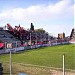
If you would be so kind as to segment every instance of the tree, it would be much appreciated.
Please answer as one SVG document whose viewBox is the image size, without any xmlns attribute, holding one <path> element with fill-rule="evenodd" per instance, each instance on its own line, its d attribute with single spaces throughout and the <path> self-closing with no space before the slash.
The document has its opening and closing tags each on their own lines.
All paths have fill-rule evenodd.
<svg viewBox="0 0 75 75">
<path fill-rule="evenodd" d="M 34 30 L 34 26 L 32 22 L 31 25 L 30 30 Z"/>
<path fill-rule="evenodd" d="M 43 28 L 41 28 L 39 29 L 34 30 L 37 32 L 44 33 L 47 31 L 43 30 Z"/>
</svg>

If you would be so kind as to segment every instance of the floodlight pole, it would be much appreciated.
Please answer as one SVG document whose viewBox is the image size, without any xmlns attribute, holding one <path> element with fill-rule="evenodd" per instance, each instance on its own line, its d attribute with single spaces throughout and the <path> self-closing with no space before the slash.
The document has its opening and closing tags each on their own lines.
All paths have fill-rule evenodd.
<svg viewBox="0 0 75 75">
<path fill-rule="evenodd" d="M 56 40 L 56 46 L 57 44 L 57 38 Z"/>
<path fill-rule="evenodd" d="M 50 38 L 49 33 L 48 34 L 48 47 L 49 45 Z"/>
<path fill-rule="evenodd" d="M 37 47 L 37 32 L 36 34 L 36 49 Z"/>
<path fill-rule="evenodd" d="M 6 41 L 5 43 L 5 51 L 6 49 Z"/>
<path fill-rule="evenodd" d="M 10 75 L 12 75 L 12 60 L 11 53 L 11 49 L 10 51 Z"/>
<path fill-rule="evenodd" d="M 63 54 L 63 75 L 65 75 L 65 54 Z"/>
<path fill-rule="evenodd" d="M 16 44 L 15 53 L 17 50 L 17 42 L 16 40 Z"/>
<path fill-rule="evenodd" d="M 30 46 L 31 44 L 31 32 L 30 34 Z"/>
<path fill-rule="evenodd" d="M 42 36 L 42 32 L 41 35 L 41 43 L 43 41 Z"/>
</svg>

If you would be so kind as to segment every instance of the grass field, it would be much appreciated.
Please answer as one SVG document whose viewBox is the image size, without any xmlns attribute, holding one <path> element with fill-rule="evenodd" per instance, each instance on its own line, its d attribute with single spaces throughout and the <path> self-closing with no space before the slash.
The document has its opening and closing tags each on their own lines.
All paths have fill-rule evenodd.
<svg viewBox="0 0 75 75">
<path fill-rule="evenodd" d="M 75 45 L 74 44 L 70 44 L 68 45 L 63 45 L 48 47 L 44 47 L 39 49 L 27 50 L 24 51 L 20 53 L 12 54 L 12 62 L 20 63 L 27 64 L 37 65 L 42 66 L 53 67 L 58 68 L 62 68 L 62 55 L 65 54 L 65 65 L 66 69 L 70 69 L 75 70 Z M 9 54 L 2 54 L 4 55 L 0 55 L 0 62 L 4 62 L 9 61 Z"/>
</svg>

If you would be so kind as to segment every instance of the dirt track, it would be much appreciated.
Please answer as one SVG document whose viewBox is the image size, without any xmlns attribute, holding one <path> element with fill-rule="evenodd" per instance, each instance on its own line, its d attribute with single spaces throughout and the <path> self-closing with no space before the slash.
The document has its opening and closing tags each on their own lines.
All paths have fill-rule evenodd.
<svg viewBox="0 0 75 75">
<path fill-rule="evenodd" d="M 63 75 L 63 72 L 61 71 L 52 70 L 52 75 Z M 75 75 L 75 72 L 65 72 L 65 75 Z"/>
</svg>

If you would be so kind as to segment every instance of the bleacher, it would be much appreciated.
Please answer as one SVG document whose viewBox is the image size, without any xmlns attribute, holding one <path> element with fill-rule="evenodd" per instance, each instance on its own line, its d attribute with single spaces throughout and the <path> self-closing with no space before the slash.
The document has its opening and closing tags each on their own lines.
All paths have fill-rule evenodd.
<svg viewBox="0 0 75 75">
<path fill-rule="evenodd" d="M 15 44 L 17 41 L 19 47 L 21 43 L 21 42 L 8 32 L 6 31 L 8 30 L 0 30 L 0 40 L 5 43 L 6 42 L 7 43 L 11 43 Z"/>
<path fill-rule="evenodd" d="M 75 29 L 72 29 L 70 37 L 70 41 L 75 43 Z"/>
</svg>

